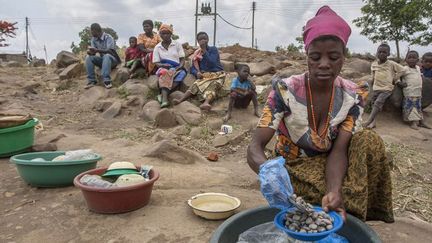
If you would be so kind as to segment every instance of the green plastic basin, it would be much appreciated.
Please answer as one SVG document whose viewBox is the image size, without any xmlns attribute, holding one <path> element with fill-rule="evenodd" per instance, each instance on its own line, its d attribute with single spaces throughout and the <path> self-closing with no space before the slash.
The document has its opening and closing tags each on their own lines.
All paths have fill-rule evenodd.
<svg viewBox="0 0 432 243">
<path fill-rule="evenodd" d="M 22 125 L 6 128 L 0 129 L 0 157 L 8 157 L 12 155 L 17 154 L 26 150 L 33 146 L 34 140 L 34 128 L 38 123 L 38 119 L 34 118 Z"/>
<path fill-rule="evenodd" d="M 58 161 L 52 162 L 51 160 L 60 155 L 64 155 L 65 151 L 57 151 L 53 152 L 38 152 L 16 155 L 10 158 L 10 161 L 16 165 L 18 172 L 23 180 L 30 185 L 37 187 L 60 187 L 72 185 L 74 177 L 83 172 L 92 169 L 96 168 L 97 161 L 101 160 L 101 156 L 99 155 L 94 159 L 71 161 Z M 35 158 L 42 158 L 48 161 L 44 162 L 29 161 Z"/>
</svg>

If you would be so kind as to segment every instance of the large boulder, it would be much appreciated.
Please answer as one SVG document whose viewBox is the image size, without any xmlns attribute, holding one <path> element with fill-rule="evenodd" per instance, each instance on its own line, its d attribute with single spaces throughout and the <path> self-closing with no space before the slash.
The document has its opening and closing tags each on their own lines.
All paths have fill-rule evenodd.
<svg viewBox="0 0 432 243">
<path fill-rule="evenodd" d="M 129 73 L 127 68 L 123 67 L 118 67 L 113 70 L 112 70 L 111 74 L 111 78 L 112 78 L 114 84 L 119 85 L 123 84 L 125 82 L 129 79 Z"/>
<path fill-rule="evenodd" d="M 183 124 L 196 125 L 200 124 L 201 120 L 201 112 L 200 108 L 191 103 L 187 101 L 185 101 L 173 107 L 173 110 L 177 118 L 178 123 Z"/>
<path fill-rule="evenodd" d="M 165 162 L 169 162 L 183 164 L 206 163 L 206 159 L 198 153 L 194 151 L 178 146 L 174 141 L 170 140 L 163 140 L 151 146 L 151 147 L 143 152 L 143 156 L 146 157 L 156 158 L 161 160 Z"/>
<path fill-rule="evenodd" d="M 73 53 L 66 51 L 62 51 L 58 53 L 56 57 L 56 64 L 58 68 L 65 68 L 74 63 L 75 63 L 79 62 L 79 58 L 74 55 Z"/>
<path fill-rule="evenodd" d="M 155 75 L 151 75 L 146 79 L 145 78 L 144 83 L 147 84 L 150 89 L 154 90 L 158 90 L 158 77 Z"/>
<path fill-rule="evenodd" d="M 354 58 L 352 59 L 344 65 L 345 68 L 354 70 L 358 72 L 363 74 L 367 74 L 371 72 L 371 62 L 362 59 L 356 58 Z"/>
<path fill-rule="evenodd" d="M 4 66 L 7 67 L 20 67 L 24 66 L 20 63 L 16 61 L 7 61 L 9 62 L 5 62 Z"/>
<path fill-rule="evenodd" d="M 195 76 L 194 76 L 191 74 L 187 74 L 187 75 L 183 81 L 183 83 L 185 87 L 186 91 L 190 86 L 194 85 L 193 84 L 196 80 Z"/>
<path fill-rule="evenodd" d="M 102 117 L 105 119 L 112 119 L 120 114 L 121 108 L 122 108 L 121 103 L 120 101 L 115 101 L 102 115 Z"/>
<path fill-rule="evenodd" d="M 235 58 L 233 54 L 229 53 L 220 53 L 220 60 L 230 61 L 234 62 L 235 60 Z"/>
<path fill-rule="evenodd" d="M 235 69 L 234 62 L 231 61 L 221 60 L 221 63 L 225 72 L 231 72 L 235 71 Z"/>
<path fill-rule="evenodd" d="M 165 108 L 157 112 L 155 119 L 155 126 L 161 128 L 169 128 L 174 127 L 178 124 L 176 120 L 176 115 L 170 110 L 166 108 Z"/>
<path fill-rule="evenodd" d="M 93 87 L 84 91 L 81 95 L 78 101 L 79 104 L 87 105 L 92 104 L 99 100 L 107 97 L 107 91 L 104 87 L 96 86 L 94 87 Z"/>
<path fill-rule="evenodd" d="M 425 108 L 430 105 L 432 104 L 432 79 L 428 78 L 424 78 L 423 80 L 422 89 L 422 107 Z"/>
<path fill-rule="evenodd" d="M 250 68 L 250 74 L 260 76 L 268 74 L 274 74 L 276 71 L 275 66 L 269 63 L 270 62 L 262 61 L 264 62 L 252 63 L 247 63 Z"/>
<path fill-rule="evenodd" d="M 73 78 L 78 77 L 82 74 L 84 73 L 84 65 L 80 63 L 75 63 L 70 65 L 64 69 L 62 71 L 59 75 L 60 80 L 70 79 Z"/>
<path fill-rule="evenodd" d="M 137 95 L 146 97 L 148 92 L 149 92 L 149 87 L 141 82 L 141 80 L 135 79 L 129 79 L 123 84 L 119 87 L 119 90 L 123 90 L 129 95 Z"/>
<path fill-rule="evenodd" d="M 141 114 L 140 117 L 145 120 L 150 121 L 155 121 L 156 116 L 161 109 L 160 106 L 159 102 L 155 101 L 156 100 L 151 100 L 143 106 L 143 109 Z"/>
</svg>

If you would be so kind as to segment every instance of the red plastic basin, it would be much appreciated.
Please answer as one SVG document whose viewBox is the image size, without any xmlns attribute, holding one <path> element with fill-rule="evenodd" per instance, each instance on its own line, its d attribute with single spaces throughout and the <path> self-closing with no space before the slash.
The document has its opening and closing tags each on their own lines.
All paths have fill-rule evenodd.
<svg viewBox="0 0 432 243">
<path fill-rule="evenodd" d="M 99 213 L 110 214 L 123 213 L 132 211 L 140 208 L 148 204 L 151 194 L 154 182 L 159 178 L 159 173 L 153 169 L 149 172 L 150 180 L 142 183 L 130 186 L 110 188 L 102 188 L 92 187 L 85 185 L 80 182 L 80 178 L 86 174 L 95 175 L 101 175 L 106 171 L 107 167 L 98 168 L 87 171 L 80 174 L 74 178 L 74 185 L 79 188 L 80 188 L 86 201 L 88 208 L 92 211 Z"/>
</svg>

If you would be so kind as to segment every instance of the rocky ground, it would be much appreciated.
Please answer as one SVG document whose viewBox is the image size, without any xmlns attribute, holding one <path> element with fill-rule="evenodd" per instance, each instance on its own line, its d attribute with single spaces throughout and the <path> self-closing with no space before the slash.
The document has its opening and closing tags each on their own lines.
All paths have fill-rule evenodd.
<svg viewBox="0 0 432 243">
<path fill-rule="evenodd" d="M 198 109 L 195 101 L 185 102 L 178 106 L 160 110 L 155 100 L 155 77 L 128 81 L 121 69 L 114 74 L 116 87 L 110 90 L 100 87 L 84 90 L 85 78 L 81 64 L 72 62 L 60 67 L 54 66 L 30 67 L 3 63 L 0 68 L 0 111 L 29 113 L 41 120 L 44 129 L 37 132 L 36 143 L 45 143 L 62 134 L 62 138 L 56 143 L 59 150 L 90 148 L 104 157 L 97 166 L 104 166 L 119 160 L 131 161 L 137 164 L 150 164 L 162 174 L 155 184 L 149 205 L 133 212 L 117 215 L 102 215 L 89 212 L 79 189 L 72 187 L 50 189 L 34 188 L 27 185 L 21 180 L 14 166 L 5 158 L 0 160 L 0 226 L 0 242 L 206 242 L 217 227 L 223 221 L 207 221 L 194 215 L 185 202 L 192 196 L 204 192 L 223 192 L 237 197 L 243 202 L 240 211 L 267 204 L 260 192 L 256 176 L 248 167 L 246 161 L 246 149 L 257 121 L 252 109 L 234 111 L 232 120 L 227 123 L 233 126 L 233 134 L 226 136 L 217 135 L 228 102 L 227 98 L 218 101 L 211 112 L 203 113 Z M 385 112 L 379 118 L 377 131 L 385 140 L 389 154 L 394 158 L 393 180 L 395 213 L 398 218 L 395 224 L 386 224 L 379 222 L 369 222 L 385 242 L 426 242 L 432 231 L 432 168 L 430 159 L 432 152 L 432 132 L 427 130 L 414 131 L 402 122 L 399 113 Z M 249 63 L 254 75 L 254 81 L 263 91 L 264 98 L 273 73 L 288 75 L 306 70 L 304 57 L 281 53 L 261 52 L 237 46 L 222 48 L 221 56 L 225 69 L 232 75 L 236 63 Z M 370 64 L 368 60 L 353 58 L 348 60 L 342 75 L 357 80 L 367 80 Z M 220 158 L 216 163 L 205 159 L 209 152 L 217 152 Z M 430 110 L 424 114 L 426 121 L 432 125 Z M 190 75 L 185 82 L 190 85 L 194 80 Z"/>
</svg>

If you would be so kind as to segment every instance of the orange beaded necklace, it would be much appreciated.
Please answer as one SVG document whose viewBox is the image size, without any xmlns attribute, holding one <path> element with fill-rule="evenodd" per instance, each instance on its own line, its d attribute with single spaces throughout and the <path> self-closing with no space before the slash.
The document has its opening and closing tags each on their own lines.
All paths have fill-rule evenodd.
<svg viewBox="0 0 432 243">
<path fill-rule="evenodd" d="M 320 149 L 325 149 L 329 146 L 330 142 L 326 137 L 326 134 L 330 124 L 331 115 L 333 107 L 334 97 L 335 88 L 334 87 L 334 81 L 332 81 L 332 91 L 329 105 L 328 112 L 324 129 L 319 134 L 318 128 L 316 123 L 314 106 L 313 103 L 313 95 L 311 90 L 310 79 L 309 74 L 308 77 L 307 81 L 308 87 L 310 104 L 310 108 L 312 117 L 312 124 L 313 126 L 311 130 L 312 130 L 312 140 L 316 146 Z"/>
</svg>

